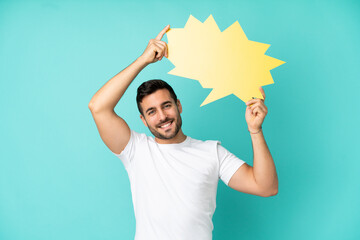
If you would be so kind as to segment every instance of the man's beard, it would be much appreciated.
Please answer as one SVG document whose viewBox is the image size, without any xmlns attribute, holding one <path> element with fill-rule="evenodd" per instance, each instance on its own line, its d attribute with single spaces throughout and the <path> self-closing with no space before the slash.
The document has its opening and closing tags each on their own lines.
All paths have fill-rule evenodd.
<svg viewBox="0 0 360 240">
<path fill-rule="evenodd" d="M 180 115 L 178 111 L 176 126 L 175 124 L 175 129 L 174 133 L 169 136 L 166 136 L 157 131 L 157 130 L 153 128 L 148 125 L 150 127 L 148 127 L 151 133 L 156 137 L 160 139 L 171 139 L 175 137 L 178 133 L 181 128 L 182 124 L 182 120 Z M 175 119 L 172 119 L 166 118 L 163 122 L 159 124 L 159 125 L 169 121 L 173 121 L 172 124 L 175 122 Z"/>
</svg>

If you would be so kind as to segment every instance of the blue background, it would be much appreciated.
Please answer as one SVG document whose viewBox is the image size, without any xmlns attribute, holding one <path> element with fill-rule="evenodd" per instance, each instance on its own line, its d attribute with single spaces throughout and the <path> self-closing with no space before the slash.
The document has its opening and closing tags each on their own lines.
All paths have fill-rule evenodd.
<svg viewBox="0 0 360 240">
<path fill-rule="evenodd" d="M 237 1 L 152 1 L 12 1 L 0 0 L 0 7 L 0 142 L 0 239 L 12 240 L 133 239 L 135 232 L 135 221 L 128 176 L 120 160 L 114 156 L 101 140 L 88 107 L 91 97 L 111 78 L 142 54 L 149 40 L 154 37 L 168 24 L 175 28 L 183 28 L 190 14 L 203 22 L 211 13 L 222 32 L 237 20 L 250 40 L 271 44 L 266 54 L 287 63 L 271 71 L 275 83 L 264 87 L 269 112 L 263 125 L 264 135 L 276 164 L 280 183 L 278 196 L 266 198 L 240 193 L 219 182 L 216 211 L 214 217 L 214 239 L 293 239 L 360 239 L 360 189 L 359 128 L 360 116 L 358 103 L 359 83 L 360 3 L 356 1 Z M 194 138 L 220 140 L 224 146 L 252 166 L 252 146 L 245 120 L 245 103 L 232 95 L 199 108 L 211 89 L 202 89 L 198 81 L 166 74 L 174 67 L 165 57 L 161 62 L 150 65 L 139 74 L 115 109 L 127 122 L 132 129 L 150 134 L 140 120 L 135 101 L 136 89 L 144 80 L 159 78 L 166 80 L 173 86 L 183 105 L 183 132 Z"/>
</svg>

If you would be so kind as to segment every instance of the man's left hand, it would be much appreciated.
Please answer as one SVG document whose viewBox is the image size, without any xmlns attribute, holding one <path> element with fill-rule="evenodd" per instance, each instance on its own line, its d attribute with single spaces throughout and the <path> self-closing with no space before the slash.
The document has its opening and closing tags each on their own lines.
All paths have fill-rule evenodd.
<svg viewBox="0 0 360 240">
<path fill-rule="evenodd" d="M 246 103 L 247 106 L 245 116 L 249 131 L 253 132 L 257 132 L 259 131 L 261 127 L 265 117 L 268 111 L 267 108 L 264 103 L 265 97 L 265 93 L 261 86 L 260 91 L 263 96 L 264 99 L 253 99 L 247 102 Z"/>
</svg>

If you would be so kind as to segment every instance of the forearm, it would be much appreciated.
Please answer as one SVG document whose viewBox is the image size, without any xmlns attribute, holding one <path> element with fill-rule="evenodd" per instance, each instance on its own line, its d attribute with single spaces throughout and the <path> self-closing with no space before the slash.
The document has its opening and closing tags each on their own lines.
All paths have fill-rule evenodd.
<svg viewBox="0 0 360 240">
<path fill-rule="evenodd" d="M 277 194 L 278 184 L 278 180 L 275 165 L 272 157 L 265 140 L 262 130 L 256 134 L 249 134 L 251 135 L 253 150 L 253 166 L 254 176 L 257 183 L 266 193 L 273 194 Z"/>
<path fill-rule="evenodd" d="M 107 82 L 102 88 L 98 90 L 92 98 L 89 104 L 89 108 L 93 111 L 101 111 L 105 109 L 114 109 L 117 104 L 131 83 L 139 73 L 142 69 L 146 67 L 148 63 L 140 57 L 137 59 L 126 68 L 120 72 Z"/>
</svg>

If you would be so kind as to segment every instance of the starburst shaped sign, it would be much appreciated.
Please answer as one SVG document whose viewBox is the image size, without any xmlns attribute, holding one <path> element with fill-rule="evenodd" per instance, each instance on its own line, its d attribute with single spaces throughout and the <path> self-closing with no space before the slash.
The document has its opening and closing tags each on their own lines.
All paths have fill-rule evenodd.
<svg viewBox="0 0 360 240">
<path fill-rule="evenodd" d="M 191 15 L 190 16 L 184 28 L 177 28 L 168 30 L 167 34 L 168 42 L 168 58 L 176 67 L 169 72 L 169 74 L 188 78 L 198 80 L 203 87 L 213 89 L 201 105 L 202 106 L 229 95 L 233 94 L 245 102 L 249 101 L 254 97 L 264 99 L 258 87 L 274 83 L 271 75 L 270 70 L 284 63 L 283 61 L 264 55 L 270 45 L 258 42 L 248 40 L 238 21 L 237 21 L 225 30 L 221 32 L 211 14 L 204 24 Z"/>
</svg>

